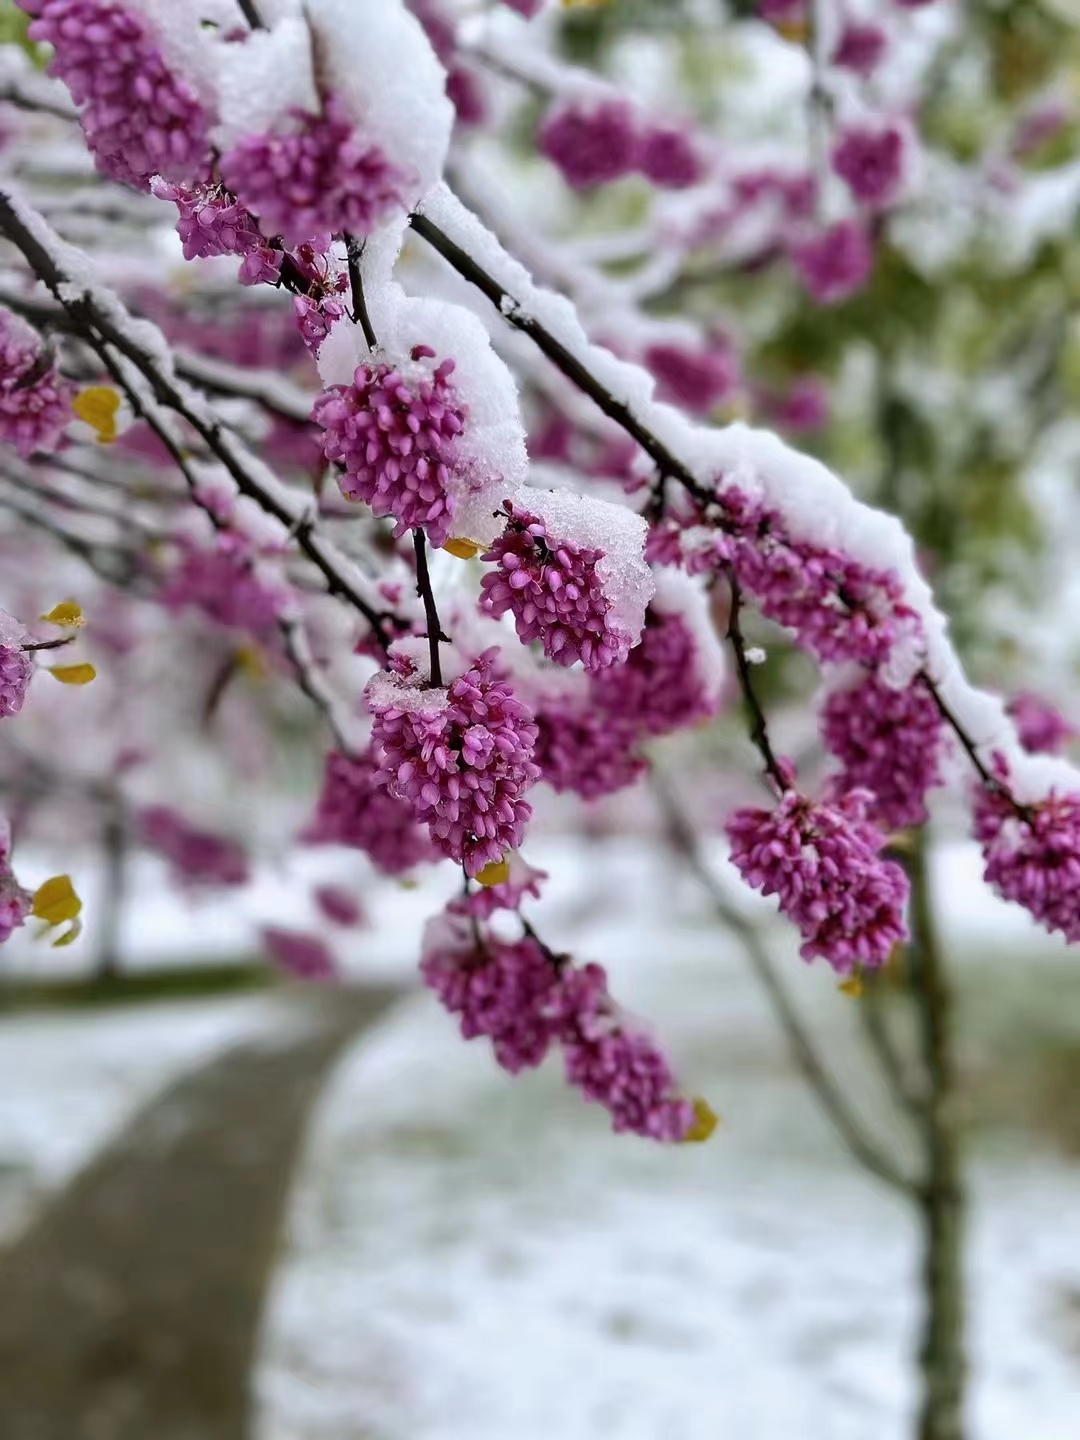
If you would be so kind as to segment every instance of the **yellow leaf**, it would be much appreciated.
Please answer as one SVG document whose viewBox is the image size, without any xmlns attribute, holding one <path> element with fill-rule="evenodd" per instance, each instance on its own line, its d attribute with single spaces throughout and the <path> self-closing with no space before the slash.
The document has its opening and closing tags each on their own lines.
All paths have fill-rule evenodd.
<svg viewBox="0 0 1080 1440">
<path fill-rule="evenodd" d="M 66 685 L 79 686 L 86 685 L 95 679 L 97 673 L 95 667 L 87 661 L 68 665 L 51 667 L 48 672 L 61 683 Z"/>
<path fill-rule="evenodd" d="M 701 1097 L 696 1097 L 692 1103 L 695 1117 L 694 1122 L 683 1138 L 683 1143 L 702 1143 L 708 1140 L 715 1131 L 719 1123 L 719 1118 L 705 1100 Z"/>
<path fill-rule="evenodd" d="M 463 560 L 473 559 L 479 552 L 481 547 L 477 543 L 467 539 L 458 537 L 447 539 L 441 548 L 448 553 Z"/>
<path fill-rule="evenodd" d="M 44 920 L 50 927 L 74 920 L 82 908 L 82 903 L 74 889 L 70 875 L 62 874 L 47 879 L 33 895 L 31 913 L 36 918 Z"/>
<path fill-rule="evenodd" d="M 505 855 L 499 862 L 488 862 L 475 877 L 480 886 L 489 887 L 502 883 L 509 879 L 509 857 Z"/>
<path fill-rule="evenodd" d="M 256 647 L 242 644 L 235 652 L 234 657 L 238 670 L 252 679 L 259 680 L 265 678 L 267 671 L 262 656 Z"/>
<path fill-rule="evenodd" d="M 79 605 L 74 601 L 65 601 L 57 603 L 47 614 L 40 615 L 41 620 L 61 628 L 79 628 L 85 624 L 85 617 Z"/>
<path fill-rule="evenodd" d="M 76 415 L 94 430 L 100 443 L 112 443 L 118 436 L 117 417 L 121 402 L 119 393 L 110 386 L 91 386 L 80 391 L 72 401 L 72 408 Z"/>
<path fill-rule="evenodd" d="M 861 975 L 856 972 L 841 983 L 838 987 L 840 993 L 851 998 L 858 998 L 862 996 L 863 992 L 863 983 Z"/>
<path fill-rule="evenodd" d="M 796 44 L 803 44 L 808 40 L 809 28 L 804 20 L 791 20 L 776 23 L 775 30 L 785 39 Z"/>
<path fill-rule="evenodd" d="M 76 919 L 71 924 L 68 929 L 56 938 L 52 943 L 52 948 L 65 948 L 74 942 L 82 932 L 82 924 L 80 920 Z"/>
</svg>

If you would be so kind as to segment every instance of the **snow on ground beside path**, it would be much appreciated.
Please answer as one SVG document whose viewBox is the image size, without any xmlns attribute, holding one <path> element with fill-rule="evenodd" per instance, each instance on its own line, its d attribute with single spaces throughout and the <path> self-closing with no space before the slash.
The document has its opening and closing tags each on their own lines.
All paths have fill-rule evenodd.
<svg viewBox="0 0 1080 1440">
<path fill-rule="evenodd" d="M 187 1071 L 204 1064 L 232 1045 L 285 1033 L 295 1022 L 283 1000 L 265 995 L 133 1005 L 117 1009 L 91 1008 L 69 1013 L 21 1014 L 0 1019 L 0 1241 L 9 1242 L 47 1195 L 56 1191 L 121 1131 L 137 1110 Z"/>
<path fill-rule="evenodd" d="M 277 1277 L 257 1373 L 261 1440 L 805 1440 L 906 1440 L 911 1425 L 917 1233 L 902 1204 L 849 1164 L 794 1074 L 742 959 L 705 921 L 685 884 L 624 846 L 577 850 L 579 884 L 598 884 L 602 903 L 589 907 L 567 882 L 557 904 L 541 908 L 543 932 L 610 966 L 613 991 L 655 1022 L 684 1074 L 715 1103 L 725 1122 L 709 1146 L 667 1149 L 607 1133 L 604 1115 L 563 1089 L 556 1066 L 514 1081 L 497 1071 L 479 1044 L 465 1045 L 426 995 L 414 996 L 349 1056 L 324 1097 L 293 1203 L 289 1247 Z M 1017 1160 L 995 1150 L 974 1164 L 972 1279 L 975 1440 L 1076 1440 L 1080 1351 L 1064 1317 L 1080 1295 L 1080 1170 L 1035 1153 Z M 835 1073 L 899 1158 L 908 1153 L 902 1121 L 887 1116 L 881 1091 L 857 1043 L 853 1009 L 824 968 L 800 966 L 789 938 L 777 936 L 784 973 L 820 1026 Z"/>
</svg>

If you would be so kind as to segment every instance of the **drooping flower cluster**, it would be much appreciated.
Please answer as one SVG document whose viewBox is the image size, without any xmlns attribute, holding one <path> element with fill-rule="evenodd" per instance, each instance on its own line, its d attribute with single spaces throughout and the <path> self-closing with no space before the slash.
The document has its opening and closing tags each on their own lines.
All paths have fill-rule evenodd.
<svg viewBox="0 0 1080 1440">
<path fill-rule="evenodd" d="M 596 104 L 580 102 L 557 106 L 543 120 L 536 139 L 541 152 L 557 166 L 570 186 L 580 190 L 608 183 L 638 170 L 659 187 L 679 189 L 695 184 L 705 174 L 705 167 L 689 136 L 676 126 L 645 124 L 626 103 L 617 99 Z"/>
<path fill-rule="evenodd" d="M 822 735 L 829 750 L 842 761 L 842 771 L 832 780 L 836 794 L 857 788 L 873 793 L 868 812 L 875 823 L 887 831 L 923 824 L 928 817 L 924 796 L 939 781 L 943 736 L 942 717 L 928 689 L 918 681 L 899 689 L 887 684 L 878 673 L 871 673 L 858 683 L 832 691 L 822 710 Z"/>
<path fill-rule="evenodd" d="M 7 310 L 0 309 L 0 440 L 12 445 L 24 459 L 37 451 L 51 451 L 56 448 L 65 426 L 72 420 L 71 400 L 76 388 L 59 375 L 54 359 L 30 327 Z"/>
<path fill-rule="evenodd" d="M 648 735 L 660 736 L 684 729 L 717 715 L 719 707 L 719 690 L 704 673 L 701 641 L 682 612 L 650 605 L 640 643 L 631 650 L 624 663 L 594 675 L 591 684 L 593 703 L 613 720 L 623 719 Z"/>
<path fill-rule="evenodd" d="M 182 182 L 204 176 L 209 162 L 209 119 L 188 80 L 168 67 L 145 15 L 114 0 L 18 0 L 22 8 L 35 17 L 29 28 L 29 38 L 54 47 L 48 71 L 66 84 L 80 110 L 80 120 L 99 169 L 109 177 L 146 191 L 156 173 Z"/>
<path fill-rule="evenodd" d="M 858 125 L 847 128 L 840 135 L 832 153 L 832 168 L 846 183 L 856 201 L 866 208 L 876 210 L 886 207 L 894 201 L 903 183 L 907 141 L 903 130 L 896 122 L 883 125 Z"/>
<path fill-rule="evenodd" d="M 706 414 L 734 389 L 739 375 L 738 357 L 730 344 L 718 342 L 697 350 L 674 344 L 655 344 L 648 347 L 643 354 L 644 365 L 658 381 L 660 397 L 683 406 L 697 414 Z"/>
<path fill-rule="evenodd" d="M 219 624 L 261 636 L 275 628 L 289 599 L 284 588 L 272 582 L 260 570 L 252 542 L 238 531 L 223 530 L 216 533 L 212 546 L 201 547 L 185 536 L 178 541 L 179 559 L 163 583 L 159 598 L 168 608 L 178 610 L 191 605 Z"/>
<path fill-rule="evenodd" d="M 220 170 L 226 185 L 258 219 L 265 234 L 282 236 L 289 246 L 321 233 L 367 235 L 394 209 L 403 207 L 403 194 L 410 178 L 356 128 L 341 97 L 331 94 L 324 101 L 322 114 L 291 110 L 292 130 L 244 136 L 221 157 Z"/>
<path fill-rule="evenodd" d="M 580 661 L 592 674 L 624 660 L 640 634 L 649 577 L 639 552 L 645 533 L 641 522 L 627 510 L 577 496 L 536 493 L 520 506 L 506 500 L 507 525 L 482 558 L 498 567 L 481 580 L 480 609 L 495 617 L 512 612 L 519 638 L 524 644 L 539 638 L 546 656 L 562 667 Z M 587 543 L 593 536 L 598 540 L 608 530 L 611 546 Z"/>
<path fill-rule="evenodd" d="M 5 611 L 0 610 L 0 717 L 14 716 L 22 709 L 33 670 L 32 657 L 22 648 L 28 633 L 19 621 Z"/>
<path fill-rule="evenodd" d="M 222 255 L 236 255 L 242 257 L 239 279 L 242 284 L 272 283 L 280 273 L 283 251 L 271 249 L 249 212 L 220 184 L 201 183 L 189 186 L 172 183 L 157 177 L 150 187 L 157 198 L 174 203 L 180 215 L 176 226 L 186 260 Z"/>
<path fill-rule="evenodd" d="M 872 243 L 865 229 L 855 220 L 842 220 L 820 233 L 797 243 L 792 248 L 791 255 L 796 269 L 808 294 L 819 305 L 832 305 L 847 299 L 861 289 L 867 281 L 873 268 L 874 254 Z"/>
<path fill-rule="evenodd" d="M 158 854 L 168 862 L 176 879 L 181 885 L 193 887 L 239 886 L 247 883 L 249 876 L 247 858 L 241 846 L 234 840 L 194 827 L 172 808 L 165 805 L 143 807 L 136 817 L 137 833 L 143 845 Z"/>
<path fill-rule="evenodd" d="M 18 882 L 11 868 L 11 841 L 10 828 L 6 819 L 0 819 L 0 944 L 7 941 L 16 928 L 20 928 L 31 911 L 32 897 Z"/>
<path fill-rule="evenodd" d="M 436 854 L 425 831 L 417 824 L 407 803 L 391 795 L 376 779 L 379 767 L 372 750 L 368 748 L 355 756 L 332 750 L 326 757 L 323 783 L 312 822 L 303 833 L 302 839 L 313 844 L 337 844 L 364 851 L 381 872 L 388 875 L 400 875 L 422 862 L 434 859 Z"/>
<path fill-rule="evenodd" d="M 469 916 L 465 902 L 456 902 L 427 925 L 421 967 L 423 978 L 449 1012 L 458 1017 L 464 1038 L 489 1037 L 498 1063 L 512 1074 L 540 1064 L 554 1044 L 562 1047 L 567 1079 L 589 1100 L 601 1104 L 611 1113 L 613 1128 L 667 1143 L 687 1140 L 700 1119 L 696 1106 L 681 1094 L 669 1063 L 650 1036 L 631 1027 L 609 994 L 605 970 L 596 964 L 574 969 L 568 957 L 552 955 L 531 932 L 516 941 L 503 940 Z"/>
<path fill-rule="evenodd" d="M 587 800 L 593 800 L 630 786 L 647 770 L 647 762 L 640 749 L 642 731 L 635 723 L 611 715 L 595 706 L 588 688 L 567 691 L 551 690 L 537 699 L 534 712 L 538 732 L 534 757 L 544 781 L 558 792 L 573 792 Z"/>
<path fill-rule="evenodd" d="M 406 801 L 416 819 L 426 825 L 436 846 L 445 854 L 464 865 L 467 876 L 474 876 L 520 844 L 533 807 L 522 797 L 540 776 L 533 757 L 537 731 L 530 712 L 495 671 L 496 650 L 487 650 L 445 690 L 424 690 L 389 675 L 377 676 L 368 688 L 368 702 L 375 716 L 372 739 L 381 766 L 376 781 L 386 786 L 392 796 Z"/>
<path fill-rule="evenodd" d="M 391 516 L 396 520 L 395 537 L 412 528 L 424 528 L 432 544 L 439 547 L 450 537 L 454 503 L 450 488 L 456 441 L 464 430 L 468 413 L 451 386 L 454 361 L 448 358 L 433 368 L 421 362 L 436 358 L 429 347 L 419 346 L 412 351 L 413 368 L 406 373 L 385 364 L 358 366 L 351 385 L 332 386 L 316 400 L 311 416 L 323 429 L 325 458 L 345 467 L 339 483 L 345 498 L 367 502 L 376 516 Z"/>
<path fill-rule="evenodd" d="M 983 848 L 985 881 L 1004 899 L 1022 905 L 1046 930 L 1060 932 L 1070 944 L 1080 940 L 1080 794 L 1058 794 L 1053 790 L 1045 799 L 1018 809 L 1006 790 L 985 786 L 977 794 L 974 809 L 974 836 Z M 997 766 L 999 780 L 1007 781 L 1007 772 L 1001 763 Z"/>
<path fill-rule="evenodd" d="M 852 790 L 834 802 L 814 803 L 793 789 L 786 791 L 773 809 L 744 808 L 735 812 L 726 823 L 733 863 L 750 887 L 778 897 L 780 910 L 796 925 L 805 940 L 800 952 L 806 960 L 821 955 L 841 974 L 860 966 L 875 967 L 885 964 L 895 944 L 907 938 L 903 910 L 909 888 L 903 870 L 895 862 L 880 858 L 885 837 L 865 819 L 872 795 Z"/>
</svg>

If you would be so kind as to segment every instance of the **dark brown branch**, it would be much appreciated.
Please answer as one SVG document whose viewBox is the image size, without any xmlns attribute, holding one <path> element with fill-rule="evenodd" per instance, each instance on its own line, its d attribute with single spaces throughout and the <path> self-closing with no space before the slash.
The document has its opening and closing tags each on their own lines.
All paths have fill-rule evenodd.
<svg viewBox="0 0 1080 1440">
<path fill-rule="evenodd" d="M 345 238 L 346 242 L 348 271 L 350 282 L 353 305 L 353 321 L 360 325 L 369 349 L 375 350 L 378 344 L 368 310 L 364 293 L 360 266 L 365 242 L 348 233 Z"/>
<path fill-rule="evenodd" d="M 237 4 L 244 18 L 253 30 L 263 29 L 267 28 L 260 15 L 253 0 L 237 0 Z"/>
<path fill-rule="evenodd" d="M 440 641 L 446 639 L 442 631 L 436 603 L 431 584 L 427 558 L 426 541 L 423 530 L 418 528 L 413 531 L 417 576 L 417 592 L 424 604 L 429 652 L 430 681 L 433 687 L 441 687 L 443 683 L 439 647 Z"/>
<path fill-rule="evenodd" d="M 733 570 L 726 571 L 730 593 L 730 606 L 727 630 L 727 637 L 734 653 L 740 690 L 751 720 L 749 736 L 762 758 L 766 772 L 780 793 L 790 788 L 790 783 L 778 761 L 769 738 L 765 713 L 756 693 L 741 626 L 741 590 Z"/>
</svg>

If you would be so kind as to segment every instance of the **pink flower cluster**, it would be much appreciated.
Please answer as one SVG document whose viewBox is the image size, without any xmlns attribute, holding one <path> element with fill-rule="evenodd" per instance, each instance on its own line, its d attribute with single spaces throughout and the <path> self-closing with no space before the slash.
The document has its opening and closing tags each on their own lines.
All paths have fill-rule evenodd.
<svg viewBox="0 0 1080 1440">
<path fill-rule="evenodd" d="M 337 967 L 328 946 L 318 937 L 301 932 L 274 927 L 265 927 L 260 934 L 269 957 L 278 968 L 298 979 L 305 981 L 325 982 L 336 978 Z"/>
<path fill-rule="evenodd" d="M 272 283 L 279 276 L 283 255 L 268 245 L 255 220 L 235 198 L 219 184 L 203 183 L 187 186 L 166 181 L 157 176 L 150 186 L 156 198 L 173 202 L 180 213 L 176 228 L 182 242 L 184 256 L 187 260 L 228 254 L 242 257 L 239 279 L 242 284 Z"/>
<path fill-rule="evenodd" d="M 570 666 L 580 659 L 587 671 L 595 672 L 624 660 L 630 651 L 631 636 L 617 620 L 597 568 L 605 553 L 549 534 L 543 520 L 505 500 L 504 505 L 509 517 L 505 529 L 481 558 L 497 566 L 481 580 L 480 608 L 495 618 L 511 611 L 522 644 L 539 638 L 545 654 L 558 665 Z"/>
<path fill-rule="evenodd" d="M 164 581 L 159 597 L 166 607 L 176 610 L 192 605 L 219 624 L 260 636 L 276 628 L 287 598 L 282 589 L 272 587 L 258 571 L 252 541 L 237 531 L 223 530 L 216 533 L 212 546 L 202 548 L 186 537 L 179 539 L 179 561 Z"/>
<path fill-rule="evenodd" d="M 877 69 L 888 48 L 888 40 L 884 30 L 874 23 L 862 23 L 852 20 L 845 23 L 831 57 L 831 64 L 848 69 L 865 78 Z"/>
<path fill-rule="evenodd" d="M 299 331 L 306 347 L 315 356 L 333 325 L 345 315 L 345 308 L 342 302 L 329 298 L 318 301 L 309 296 L 294 296 L 293 307 Z"/>
<path fill-rule="evenodd" d="M 876 570 L 838 550 L 826 548 L 786 536 L 783 517 L 731 486 L 720 498 L 726 513 L 727 532 L 716 540 L 714 555 L 733 568 L 739 582 L 754 598 L 762 613 L 794 632 L 797 643 L 823 661 L 855 660 L 871 668 L 883 663 L 901 637 L 909 638 L 918 630 L 918 615 L 904 602 L 902 583 L 893 572 Z M 692 568 L 702 562 L 691 560 Z"/>
<path fill-rule="evenodd" d="M 806 291 L 815 302 L 822 305 L 831 305 L 847 299 L 864 287 L 873 269 L 874 251 L 868 232 L 855 220 L 842 220 L 816 235 L 796 243 L 791 249 L 791 257 Z"/>
<path fill-rule="evenodd" d="M 647 770 L 647 762 L 639 748 L 643 733 L 637 724 L 613 716 L 598 708 L 587 689 L 580 692 L 563 693 L 556 691 L 539 698 L 534 711 L 538 733 L 534 756 L 542 777 L 557 792 L 573 792 L 587 800 L 592 800 L 630 786 Z"/>
<path fill-rule="evenodd" d="M 312 419 L 323 428 L 325 458 L 342 465 L 346 473 L 338 480 L 345 498 L 367 502 L 376 516 L 392 516 L 397 522 L 394 533 L 398 538 L 411 528 L 424 528 L 432 544 L 440 547 L 450 535 L 454 500 L 448 489 L 454 460 L 455 443 L 466 425 L 467 410 L 456 396 L 449 380 L 456 365 L 448 358 L 433 369 L 418 366 L 420 361 L 436 358 L 428 346 L 417 346 L 411 354 L 419 372 L 407 376 L 385 364 L 358 366 L 351 386 L 333 386 L 316 399 Z"/>
<path fill-rule="evenodd" d="M 645 350 L 643 360 L 647 369 L 658 380 L 660 398 L 683 406 L 697 414 L 706 414 L 736 387 L 739 376 L 739 359 L 731 345 L 725 342 L 716 342 L 699 350 L 675 344 L 655 344 Z"/>
<path fill-rule="evenodd" d="M 449 1012 L 458 1016 L 464 1038 L 489 1037 L 498 1063 L 512 1074 L 541 1064 L 554 1043 L 562 1047 L 567 1078 L 587 1099 L 603 1105 L 612 1116 L 613 1128 L 665 1142 L 685 1140 L 695 1121 L 695 1106 L 680 1094 L 668 1061 L 648 1035 L 630 1028 L 609 994 L 606 973 L 598 964 L 573 969 L 565 957 L 552 956 L 531 933 L 514 942 L 503 940 L 469 920 L 458 902 L 428 925 L 421 967 L 423 978 Z"/>
<path fill-rule="evenodd" d="M 21 927 L 31 909 L 32 897 L 17 881 L 11 869 L 11 843 L 10 830 L 6 820 L 0 820 L 0 945 L 8 940 L 15 929 Z"/>
<path fill-rule="evenodd" d="M 76 388 L 59 375 L 53 360 L 32 329 L 9 311 L 0 309 L 0 440 L 12 445 L 24 459 L 37 451 L 51 451 L 56 448 L 64 428 L 73 417 L 70 404 Z"/>
<path fill-rule="evenodd" d="M 522 797 L 540 776 L 533 757 L 537 731 L 530 712 L 495 673 L 496 650 L 487 650 L 450 685 L 439 708 L 422 709 L 423 691 L 403 695 L 401 705 L 370 699 L 375 718 L 372 738 L 381 766 L 376 778 L 394 796 L 407 801 L 416 819 L 426 824 L 437 847 L 462 865 L 470 877 L 520 844 L 532 808 Z"/>
<path fill-rule="evenodd" d="M 1080 941 L 1080 794 L 1059 795 L 1052 791 L 1046 799 L 1018 810 L 1005 791 L 986 786 L 978 792 L 974 809 L 974 834 L 983 849 L 985 881 L 1004 899 L 1020 904 L 1049 931 L 1060 931 L 1069 943 Z M 998 766 L 1001 779 L 1006 778 L 1003 766 Z"/>
<path fill-rule="evenodd" d="M 689 136 L 676 126 L 643 124 L 629 105 L 619 99 L 595 104 L 580 102 L 559 105 L 544 118 L 537 136 L 539 150 L 558 167 L 569 185 L 576 189 L 585 189 L 612 181 L 637 171 L 662 188 L 683 188 L 695 184 L 704 175 L 704 165 Z"/>
<path fill-rule="evenodd" d="M 731 845 L 731 860 L 747 883 L 767 896 L 776 894 L 781 911 L 798 927 L 804 941 L 800 952 L 806 960 L 821 955 L 841 974 L 860 966 L 879 967 L 887 961 L 894 945 L 907 937 L 903 911 L 909 888 L 901 866 L 880 856 L 885 837 L 865 819 L 871 795 L 854 790 L 833 802 L 816 804 L 794 790 L 787 791 L 772 810 L 747 808 L 736 811 L 725 826 Z"/>
<path fill-rule="evenodd" d="M 377 145 L 366 142 L 356 128 L 342 99 L 331 94 L 318 115 L 299 110 L 289 112 L 295 127 L 289 131 L 245 136 L 221 158 L 220 169 L 225 183 L 247 209 L 257 215 L 264 233 L 282 236 L 288 245 L 297 245 L 316 233 L 368 235 L 392 210 L 404 207 L 403 192 L 409 184 L 407 174 L 391 162 Z"/>
<path fill-rule="evenodd" d="M 376 779 L 379 767 L 370 747 L 354 757 L 334 750 L 326 756 L 323 783 L 312 824 L 303 832 L 302 839 L 313 844 L 337 844 L 361 850 L 368 855 L 378 870 L 387 875 L 400 875 L 418 864 L 436 858 L 436 853 L 423 829 L 417 824 L 408 805 L 388 792 Z"/>
<path fill-rule="evenodd" d="M 906 147 L 905 134 L 899 125 L 892 123 L 883 125 L 854 125 L 841 133 L 832 153 L 832 168 L 844 180 L 856 201 L 866 208 L 877 210 L 887 207 L 895 200 L 903 182 Z"/>
<path fill-rule="evenodd" d="M 1020 692 L 1011 699 L 1006 708 L 1016 727 L 1021 746 L 1028 752 L 1058 754 L 1077 733 L 1075 727 L 1070 724 L 1053 705 L 1031 692 Z"/>
<path fill-rule="evenodd" d="M 27 31 L 31 40 L 48 43 L 55 49 L 48 70 L 66 84 L 80 110 L 81 123 L 99 169 L 109 177 L 146 191 L 155 173 L 185 181 L 206 173 L 209 161 L 208 118 L 188 81 L 169 69 L 144 15 L 113 0 L 19 0 L 21 7 L 35 17 Z"/>
<path fill-rule="evenodd" d="M 17 619 L 0 610 L 0 718 L 16 715 L 22 709 L 33 670 L 32 657 L 23 649 L 19 638 L 23 631 Z"/>
<path fill-rule="evenodd" d="M 872 820 L 887 831 L 923 824 L 927 818 L 925 795 L 939 781 L 943 736 L 942 717 L 928 689 L 917 681 L 899 690 L 887 684 L 873 672 L 854 685 L 833 691 L 822 711 L 822 734 L 828 749 L 842 761 L 842 771 L 832 779 L 836 793 L 857 789 L 873 793 L 869 809 Z"/>
<path fill-rule="evenodd" d="M 164 804 L 144 807 L 136 817 L 137 832 L 142 843 L 168 861 L 179 883 L 191 887 L 238 886 L 246 884 L 249 878 L 247 858 L 241 846 L 233 840 L 193 827 L 177 812 Z"/>
</svg>

